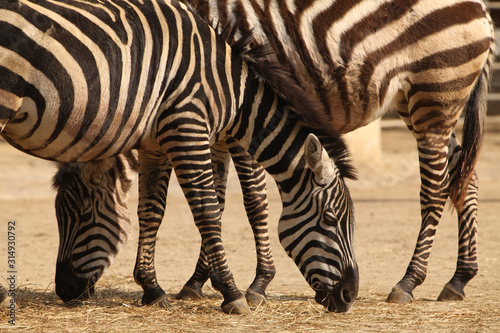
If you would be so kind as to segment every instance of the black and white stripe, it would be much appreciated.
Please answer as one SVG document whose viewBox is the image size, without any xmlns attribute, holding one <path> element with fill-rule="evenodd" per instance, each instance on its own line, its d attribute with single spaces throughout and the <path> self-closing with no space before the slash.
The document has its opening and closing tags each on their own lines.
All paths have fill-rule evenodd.
<svg viewBox="0 0 500 333">
<path fill-rule="evenodd" d="M 15 147 L 32 155 L 65 163 L 84 162 L 110 158 L 135 148 L 139 148 L 140 192 L 140 223 L 147 229 L 149 217 L 154 220 L 163 213 L 154 209 L 156 202 L 161 207 L 164 188 L 159 178 L 166 169 L 166 160 L 170 161 L 191 208 L 209 264 L 212 280 L 218 282 L 224 298 L 222 309 L 226 312 L 248 312 L 246 300 L 236 287 L 227 263 L 220 233 L 220 208 L 214 185 L 210 155 L 210 143 L 234 139 L 277 180 L 284 206 L 280 224 L 281 242 L 317 293 L 317 299 L 331 310 L 348 311 L 357 296 L 358 280 L 357 267 L 352 249 L 353 218 L 352 205 L 342 177 L 353 176 L 345 158 L 345 146 L 335 132 L 322 126 L 321 115 L 304 92 L 289 80 L 285 71 L 263 59 L 257 52 L 243 52 L 243 57 L 254 60 L 253 66 L 269 85 L 265 84 L 208 25 L 176 2 L 134 1 L 83 2 L 75 0 L 51 1 L 36 0 L 3 3 L 0 12 L 0 67 L 2 75 L 0 95 L 2 136 Z M 155 299 L 162 290 L 143 272 L 143 263 L 148 261 L 148 244 L 140 243 L 135 278 L 144 288 L 146 300 Z M 329 149 L 334 162 L 302 120 L 314 119 L 317 133 L 330 135 L 334 149 Z M 72 299 L 73 284 L 56 287 L 63 299 Z M 275 94 L 272 87 L 277 87 L 287 102 Z M 233 46 L 237 50 L 246 43 L 242 42 Z"/>
<path fill-rule="evenodd" d="M 127 201 L 131 185 L 136 176 L 138 159 L 136 150 L 122 154 L 117 157 L 83 163 L 60 163 L 54 179 L 54 187 L 57 191 L 55 203 L 59 232 L 59 250 L 56 269 L 56 290 L 59 295 L 70 294 L 84 298 L 93 292 L 95 283 L 106 268 L 110 266 L 117 254 L 127 241 L 131 230 Z M 61 285 L 70 290 L 61 290 Z"/>
<path fill-rule="evenodd" d="M 57 191 L 55 205 L 60 238 L 56 272 L 56 283 L 71 276 L 74 281 L 74 294 L 80 298 L 90 296 L 98 279 L 111 264 L 119 250 L 128 239 L 130 225 L 126 202 L 130 185 L 138 171 L 138 151 L 132 151 L 112 158 L 86 163 L 60 163 L 58 171 L 54 178 L 54 187 Z M 247 153 L 237 148 L 237 144 L 233 141 L 230 148 L 233 152 L 233 160 L 242 186 L 244 204 L 254 236 L 257 255 L 256 277 L 246 292 L 247 303 L 257 305 L 266 300 L 265 290 L 276 273 L 271 252 L 268 227 L 268 204 L 264 169 L 249 157 Z M 211 146 L 211 156 L 215 186 L 221 211 L 224 211 L 227 177 L 230 164 L 228 149 L 225 143 L 220 142 Z M 183 299 L 203 297 L 201 288 L 210 275 L 206 255 L 201 250 L 195 273 L 177 297 Z M 162 221 L 163 211 L 153 222 L 150 217 L 138 236 L 151 245 L 149 252 L 154 253 L 155 238 Z M 167 192 L 172 167 L 170 161 L 166 161 L 157 177 L 164 185 L 163 192 Z M 165 209 L 165 199 L 154 203 L 155 210 Z M 154 255 L 149 256 L 151 271 L 148 276 L 154 275 Z M 143 204 L 142 214 L 148 214 L 148 206 Z M 109 236 L 102 238 L 103 233 Z"/>
<path fill-rule="evenodd" d="M 184 0 L 198 10 L 208 20 L 222 23 L 236 22 L 240 31 L 235 36 L 251 31 L 258 44 L 270 44 L 274 52 L 274 58 L 290 70 L 295 81 L 320 103 L 331 127 L 342 133 L 350 132 L 373 121 L 389 111 L 397 111 L 417 141 L 421 173 L 421 190 L 422 224 L 414 254 L 404 277 L 396 286 L 387 300 L 393 302 L 407 302 L 412 300 L 412 290 L 425 279 L 428 259 L 435 233 L 446 200 L 449 196 L 459 215 L 459 229 L 457 270 L 438 298 L 445 300 L 463 299 L 465 284 L 477 274 L 477 185 L 474 169 L 478 156 L 484 131 L 484 120 L 486 109 L 486 96 L 494 50 L 492 23 L 486 5 L 480 0 L 309 0 Z M 463 109 L 465 114 L 464 136 L 460 145 L 453 131 Z"/>
</svg>

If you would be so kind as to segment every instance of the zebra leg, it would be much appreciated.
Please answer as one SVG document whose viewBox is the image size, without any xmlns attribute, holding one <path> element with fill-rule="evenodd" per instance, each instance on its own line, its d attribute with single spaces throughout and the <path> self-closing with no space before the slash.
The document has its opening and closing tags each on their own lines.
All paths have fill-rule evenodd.
<svg viewBox="0 0 500 333">
<path fill-rule="evenodd" d="M 264 169 L 256 162 L 252 160 L 236 142 L 232 142 L 231 153 L 240 181 L 244 197 L 244 203 L 249 221 L 253 230 L 257 253 L 257 266 L 255 279 L 246 292 L 246 297 L 248 304 L 256 306 L 266 301 L 265 290 L 275 274 L 275 270 L 270 247 L 268 229 L 268 207 Z M 224 210 L 227 178 L 230 161 L 226 143 L 220 142 L 211 147 L 212 166 L 214 174 L 214 180 L 221 212 Z M 194 299 L 203 297 L 202 288 L 209 277 L 209 268 L 205 253 L 202 246 L 194 274 L 186 283 L 178 295 L 176 299 Z M 212 281 L 212 285 L 216 290 L 220 290 L 221 286 L 217 285 L 217 281 Z"/>
<path fill-rule="evenodd" d="M 416 138 L 419 156 L 421 184 L 420 197 L 422 222 L 414 252 L 405 275 L 393 288 L 387 299 L 387 302 L 396 303 L 409 303 L 413 301 L 412 291 L 425 280 L 427 272 L 428 260 L 439 221 L 449 194 L 448 187 L 449 180 L 448 165 L 448 144 L 452 129 L 439 124 L 433 128 L 425 127 L 425 122 L 420 122 L 419 126 L 415 125 L 415 121 L 410 118 L 409 113 L 399 111 L 400 115 Z"/>
<path fill-rule="evenodd" d="M 221 141 L 212 145 L 211 148 L 211 153 L 212 169 L 214 177 L 214 184 L 216 191 L 219 204 L 219 208 L 222 215 L 225 205 L 225 197 L 228 173 L 230 162 L 230 156 L 225 143 Z M 186 282 L 181 290 L 175 298 L 186 300 L 203 298 L 202 288 L 210 276 L 208 263 L 206 255 L 202 246 L 200 250 L 199 258 L 196 265 L 195 271 L 188 281 Z M 217 281 L 212 280 L 212 285 L 216 290 L 220 291 L 221 286 L 217 285 Z"/>
<path fill-rule="evenodd" d="M 228 141 L 229 150 L 236 168 L 242 189 L 246 212 L 253 232 L 257 256 L 257 260 L 256 275 L 254 280 L 247 290 L 245 295 L 248 303 L 251 305 L 256 306 L 266 301 L 266 295 L 265 290 L 275 275 L 276 271 L 273 261 L 269 237 L 268 222 L 268 204 L 266 188 L 265 170 L 244 151 L 235 140 Z"/>
<path fill-rule="evenodd" d="M 190 145 L 190 142 L 171 139 L 162 139 L 168 156 L 173 165 L 177 178 L 191 209 L 196 225 L 199 230 L 202 240 L 202 245 L 208 260 L 212 282 L 219 286 L 224 299 L 221 307 L 224 313 L 241 314 L 249 314 L 250 310 L 244 296 L 238 289 L 228 265 L 221 237 L 221 215 L 218 198 L 215 189 L 210 150 L 207 137 L 205 145 Z M 202 142 L 200 138 L 197 142 Z"/>
<path fill-rule="evenodd" d="M 195 271 L 188 281 L 184 285 L 180 292 L 177 294 L 176 299 L 185 300 L 199 299 L 203 297 L 202 287 L 208 279 L 210 275 L 209 267 L 203 247 L 200 248 L 200 253 L 199 258 L 196 265 Z M 221 289 L 216 287 L 215 289 L 219 290 Z"/>
<path fill-rule="evenodd" d="M 464 286 L 478 273 L 477 244 L 477 224 L 478 202 L 478 182 L 477 175 L 474 171 L 474 175 L 467 189 L 467 193 L 462 210 L 457 208 L 459 232 L 458 233 L 458 257 L 456 270 L 451 280 L 446 284 L 437 299 L 443 302 L 447 300 L 452 301 L 463 300 L 465 297 Z M 450 143 L 449 151 L 452 152 L 449 161 L 451 173 L 450 174 L 452 178 L 457 176 L 456 164 L 461 151 L 455 135 L 453 134 Z"/>
<path fill-rule="evenodd" d="M 142 300 L 142 305 L 149 305 L 158 304 L 165 307 L 168 303 L 166 293 L 157 283 L 154 261 L 156 238 L 157 233 L 163 219 L 166 203 L 166 195 L 171 172 L 171 165 L 164 155 L 157 155 L 150 152 L 145 152 L 141 151 L 139 154 L 139 204 L 138 208 L 139 224 L 140 231 L 136 262 L 134 270 L 134 279 L 143 289 L 144 293 Z"/>
</svg>

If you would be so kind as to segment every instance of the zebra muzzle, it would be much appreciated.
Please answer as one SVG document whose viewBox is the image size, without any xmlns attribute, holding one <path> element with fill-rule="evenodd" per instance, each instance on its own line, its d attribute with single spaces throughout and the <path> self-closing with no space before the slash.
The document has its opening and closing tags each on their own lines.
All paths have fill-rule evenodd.
<svg viewBox="0 0 500 333">
<path fill-rule="evenodd" d="M 348 267 L 344 272 L 343 278 L 335 285 L 333 287 L 329 286 L 324 286 L 316 289 L 316 293 L 315 298 L 316 302 L 326 307 L 328 311 L 342 313 L 349 312 L 358 294 L 359 277 L 357 265 L 356 267 Z"/>
<path fill-rule="evenodd" d="M 56 293 L 66 305 L 73 305 L 80 301 L 88 299 L 95 291 L 95 285 L 100 276 L 100 272 L 94 272 L 94 274 L 88 278 L 83 278 L 76 275 L 73 267 L 69 264 L 63 264 L 57 264 L 55 284 Z"/>
</svg>

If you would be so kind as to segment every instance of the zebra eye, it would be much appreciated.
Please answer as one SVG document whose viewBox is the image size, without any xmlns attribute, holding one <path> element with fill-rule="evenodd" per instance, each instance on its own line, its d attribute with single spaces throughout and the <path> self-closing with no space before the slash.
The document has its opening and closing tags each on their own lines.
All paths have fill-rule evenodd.
<svg viewBox="0 0 500 333">
<path fill-rule="evenodd" d="M 333 211 L 329 210 L 327 211 L 325 211 L 323 217 L 324 222 L 326 225 L 336 227 L 338 224 L 338 220 L 336 216 Z"/>
</svg>

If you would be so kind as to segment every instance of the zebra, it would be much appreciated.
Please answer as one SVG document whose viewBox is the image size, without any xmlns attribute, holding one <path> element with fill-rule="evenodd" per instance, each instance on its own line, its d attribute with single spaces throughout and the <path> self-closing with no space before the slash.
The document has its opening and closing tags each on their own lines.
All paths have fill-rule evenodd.
<svg viewBox="0 0 500 333">
<path fill-rule="evenodd" d="M 243 38 L 231 47 L 209 25 L 176 1 L 129 1 L 83 2 L 75 0 L 0 1 L 0 70 L 2 74 L 0 85 L 0 134 L 14 147 L 33 156 L 65 163 L 80 163 L 110 158 L 138 148 L 140 178 L 152 180 L 140 185 L 139 196 L 143 204 L 153 203 L 164 195 L 160 184 L 154 181 L 163 172 L 166 160 L 170 161 L 185 195 L 202 238 L 202 245 L 208 259 L 212 281 L 216 281 L 224 298 L 221 308 L 226 313 L 248 313 L 249 309 L 245 298 L 237 288 L 226 260 L 220 232 L 220 209 L 214 187 L 209 144 L 223 140 L 234 140 L 270 173 L 277 182 L 283 204 L 279 225 L 280 242 L 316 293 L 316 300 L 332 311 L 345 312 L 350 310 L 358 292 L 359 275 L 353 249 L 354 215 L 352 201 L 344 180 L 355 176 L 348 160 L 346 146 L 338 133 L 325 126 L 315 102 L 288 78 L 286 71 L 264 57 L 265 49 L 242 50 L 250 38 Z M 139 269 L 135 276 L 147 296 L 155 293 L 157 286 L 139 259 Z M 139 206 L 139 220 L 145 224 L 158 213 L 154 208 L 143 212 Z M 55 286 L 63 299 L 73 286 Z M 148 257 L 147 244 L 139 244 L 138 255 Z M 312 132 L 321 136 L 327 150 Z"/>
<path fill-rule="evenodd" d="M 483 138 L 486 109 L 486 98 L 495 49 L 493 25 L 487 8 L 482 0 L 341 0 L 313 0 L 309 1 L 287 0 L 264 1 L 246 0 L 185 0 L 207 20 L 220 23 L 221 27 L 230 22 L 236 22 L 238 29 L 236 37 L 251 32 L 257 45 L 269 44 L 275 53 L 270 56 L 289 70 L 295 81 L 321 105 L 331 127 L 341 133 L 346 133 L 366 125 L 389 111 L 396 111 L 416 139 L 419 159 L 421 184 L 420 197 L 422 222 L 413 255 L 403 278 L 395 285 L 387 298 L 388 303 L 412 303 L 414 288 L 423 283 L 427 273 L 427 265 L 436 230 L 448 197 L 457 211 L 459 229 L 457 266 L 454 274 L 438 296 L 438 300 L 464 300 L 464 287 L 478 273 L 477 252 L 477 216 L 478 186 L 475 168 Z M 453 130 L 463 109 L 465 114 L 464 131 L 461 146 Z"/>
<path fill-rule="evenodd" d="M 55 208 L 59 234 L 59 245 L 56 266 L 56 293 L 67 299 L 66 295 L 78 295 L 69 298 L 74 300 L 89 297 L 94 291 L 94 287 L 100 275 L 106 268 L 110 266 L 116 256 L 126 243 L 131 231 L 131 226 L 127 204 L 128 194 L 136 175 L 138 167 L 138 153 L 135 149 L 110 158 L 83 163 L 73 162 L 57 164 L 57 171 L 53 179 L 53 187 L 57 192 L 55 200 Z"/>
<path fill-rule="evenodd" d="M 428 0 L 396 2 L 384 1 L 292 1 L 258 2 L 247 0 L 185 0 L 207 20 L 224 24 L 233 21 L 239 23 L 240 35 L 251 31 L 258 43 L 271 45 L 279 61 L 290 70 L 296 82 L 318 99 L 331 119 L 331 126 L 343 134 L 356 129 L 395 109 L 417 141 L 422 181 L 421 192 L 422 224 L 413 255 L 405 275 L 395 286 L 387 298 L 389 302 L 404 303 L 413 301 L 412 291 L 426 278 L 427 264 L 436 230 L 446 199 L 450 195 L 459 217 L 459 250 L 455 274 L 438 296 L 438 300 L 462 300 L 465 296 L 464 287 L 477 273 L 477 178 L 473 170 L 483 134 L 486 90 L 494 52 L 493 34 L 487 9 L 481 1 L 448 1 L 432 2 Z M 201 254 L 196 271 L 180 293 L 180 297 L 201 295 L 201 287 L 207 278 L 206 261 Z M 466 133 L 461 148 L 453 129 L 461 109 L 479 112 L 466 112 Z M 440 111 L 448 109 L 452 110 L 446 114 Z"/>
<path fill-rule="evenodd" d="M 56 286 L 65 285 L 69 299 L 76 300 L 90 297 L 100 276 L 112 263 L 117 254 L 127 241 L 130 233 L 130 222 L 127 205 L 128 193 L 138 171 L 138 150 L 133 150 L 108 159 L 81 163 L 58 163 L 58 169 L 53 179 L 53 186 L 57 193 L 55 202 L 57 223 L 59 228 L 59 244 L 56 268 Z M 245 207 L 254 234 L 257 254 L 257 266 L 255 279 L 247 289 L 245 297 L 250 305 L 257 305 L 266 301 L 265 289 L 276 273 L 270 248 L 267 218 L 268 214 L 268 207 L 263 169 L 245 154 L 233 155 L 234 163 L 242 185 Z M 228 171 L 227 148 L 222 142 L 211 146 L 211 153 L 215 184 L 221 212 L 224 210 L 225 192 Z M 177 298 L 202 297 L 201 284 L 198 289 L 184 287 Z M 168 160 L 162 173 L 157 177 L 163 180 L 166 193 L 171 173 L 171 165 Z M 152 300 L 143 300 L 143 304 L 160 303 L 163 297 L 157 297 Z M 55 289 L 58 294 L 65 295 L 64 290 Z M 150 222 L 146 229 L 153 229 Z M 149 265 L 154 268 L 154 261 Z M 205 273 L 204 280 L 209 277 Z M 141 232 L 140 237 L 146 236 Z"/>
<path fill-rule="evenodd" d="M 245 209 L 253 232 L 257 257 L 257 264 L 255 278 L 246 291 L 245 298 L 249 305 L 257 306 L 267 300 L 266 289 L 276 273 L 269 240 L 268 221 L 268 204 L 264 169 L 230 137 L 226 142 L 218 142 L 211 146 L 212 165 L 216 190 L 221 214 L 224 209 L 226 187 L 229 165 L 229 151 L 235 166 L 242 189 Z M 137 258 L 134 271 L 134 276 L 139 284 L 144 285 L 142 281 L 147 280 L 149 285 L 154 285 L 153 292 L 145 293 L 141 304 L 164 304 L 166 294 L 156 281 L 156 272 L 154 264 L 155 240 L 165 212 L 167 190 L 170 177 L 171 167 L 168 161 L 164 161 L 165 169 L 152 180 L 148 177 L 143 177 L 145 173 L 139 172 L 139 184 L 157 183 L 157 189 L 151 192 L 151 197 L 139 197 L 139 216 L 144 213 L 148 217 L 139 220 L 148 220 L 148 224 L 140 223 L 139 242 Z M 205 252 L 202 245 L 200 252 L 200 257 L 196 265 L 195 272 L 175 298 L 179 299 L 191 299 L 203 297 L 202 287 L 211 276 Z M 212 279 L 212 286 L 220 292 L 221 286 L 217 280 Z M 149 213 L 153 206 L 155 211 L 154 217 Z M 146 188 L 140 193 L 147 193 Z M 147 248 L 147 250 L 141 249 L 141 246 Z M 158 193 L 162 194 L 158 198 Z M 147 255 L 142 254 L 147 251 Z"/>
</svg>

